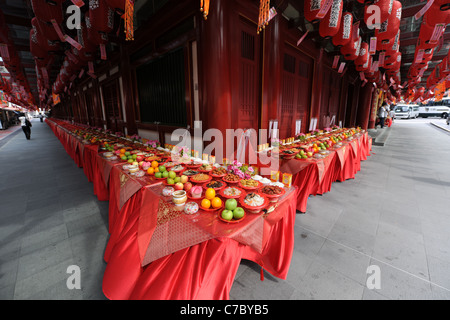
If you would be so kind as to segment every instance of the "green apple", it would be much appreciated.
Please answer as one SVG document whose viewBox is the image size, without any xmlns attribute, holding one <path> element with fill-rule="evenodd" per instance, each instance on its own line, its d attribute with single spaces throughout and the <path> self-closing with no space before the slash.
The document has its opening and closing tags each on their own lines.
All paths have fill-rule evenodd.
<svg viewBox="0 0 450 320">
<path fill-rule="evenodd" d="M 184 175 L 182 175 L 181 178 L 180 182 L 184 184 L 188 182 L 188 176 Z"/>
<path fill-rule="evenodd" d="M 171 171 L 168 173 L 170 178 L 175 179 L 176 176 L 176 172 L 172 171 Z"/>
<path fill-rule="evenodd" d="M 120 158 L 124 161 L 127 161 L 129 159 L 125 156 L 123 156 Z"/>
<path fill-rule="evenodd" d="M 165 172 L 166 170 L 165 166 L 159 166 L 159 171 L 161 172 Z"/>
<path fill-rule="evenodd" d="M 239 220 L 237 219 L 241 219 L 244 215 L 245 213 L 243 209 L 244 208 L 238 207 L 237 208 L 233 210 L 233 215 L 234 219 Z"/>
<path fill-rule="evenodd" d="M 167 184 L 170 185 L 174 185 L 175 183 L 173 179 L 169 178 L 167 180 Z"/>
<path fill-rule="evenodd" d="M 155 174 L 155 178 L 162 178 L 162 173 L 160 172 L 156 172 Z"/>
<path fill-rule="evenodd" d="M 134 153 L 132 156 L 133 159 L 136 159 L 137 157 L 136 153 L 135 155 Z"/>
<path fill-rule="evenodd" d="M 229 210 L 223 210 L 221 214 L 221 217 L 225 220 L 229 221 L 233 219 L 233 211 Z"/>
<path fill-rule="evenodd" d="M 131 164 L 134 162 L 133 159 L 128 159 L 127 162 Z"/>
<path fill-rule="evenodd" d="M 237 203 L 236 199 L 227 199 L 225 203 L 225 207 L 227 210 L 231 210 L 231 211 L 237 208 Z"/>
<path fill-rule="evenodd" d="M 167 171 L 163 171 L 165 172 L 162 172 L 162 177 L 167 178 L 169 177 L 169 173 Z"/>
<path fill-rule="evenodd" d="M 127 157 L 131 155 L 132 154 L 128 151 L 126 151 L 125 153 L 125 157 L 126 155 Z"/>
<path fill-rule="evenodd" d="M 181 182 L 181 177 L 177 177 L 173 178 L 175 183 L 177 183 Z M 171 177 L 170 176 L 170 172 L 169 175 L 170 179 Z"/>
</svg>

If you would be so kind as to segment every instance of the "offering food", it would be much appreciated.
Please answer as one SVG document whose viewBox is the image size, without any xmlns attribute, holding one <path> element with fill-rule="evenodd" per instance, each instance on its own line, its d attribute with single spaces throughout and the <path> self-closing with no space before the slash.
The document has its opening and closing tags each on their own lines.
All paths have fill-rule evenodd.
<svg viewBox="0 0 450 320">
<path fill-rule="evenodd" d="M 226 188 L 221 190 L 220 194 L 224 197 L 229 198 L 239 198 L 244 191 L 242 189 L 235 187 L 226 187 Z"/>
<path fill-rule="evenodd" d="M 181 165 L 176 165 L 172 167 L 171 170 L 175 172 L 178 172 L 184 169 L 185 168 Z M 167 164 L 166 165 L 167 167 Z"/>
<path fill-rule="evenodd" d="M 222 167 L 217 167 L 219 168 L 215 168 L 211 171 L 211 175 L 222 176 L 227 174 L 227 173 L 226 169 Z"/>
<path fill-rule="evenodd" d="M 199 173 L 197 174 L 196 174 L 191 177 L 191 181 L 196 182 L 205 182 L 212 179 L 211 178 L 209 175 L 203 173 Z"/>
<path fill-rule="evenodd" d="M 199 172 L 195 170 L 190 169 L 185 171 L 184 170 L 183 175 L 189 176 L 193 176 L 199 173 Z"/>
<path fill-rule="evenodd" d="M 240 179 L 237 175 L 230 173 L 228 173 L 224 178 L 223 176 L 223 180 L 230 183 L 237 183 Z"/>
<path fill-rule="evenodd" d="M 204 164 L 200 166 L 199 169 L 199 170 L 204 171 L 210 171 L 212 170 L 212 166 L 209 164 Z"/>
<path fill-rule="evenodd" d="M 205 188 L 212 188 L 216 190 L 219 189 L 223 188 L 225 185 L 225 183 L 221 181 L 217 180 L 216 181 L 212 181 L 204 185 Z"/>
<path fill-rule="evenodd" d="M 195 199 L 200 199 L 202 195 L 203 189 L 199 186 L 195 186 L 190 189 L 191 197 Z"/>
<path fill-rule="evenodd" d="M 258 187 L 258 181 L 256 181 L 252 179 L 241 179 L 240 182 L 243 187 Z"/>
<path fill-rule="evenodd" d="M 282 193 L 283 189 L 277 186 L 273 185 L 271 186 L 264 186 L 260 191 L 268 195 L 278 195 Z"/>
<path fill-rule="evenodd" d="M 256 193 L 252 192 L 245 196 L 244 200 L 243 200 L 246 205 L 253 207 L 258 207 L 263 205 L 265 201 L 265 199 Z"/>
</svg>

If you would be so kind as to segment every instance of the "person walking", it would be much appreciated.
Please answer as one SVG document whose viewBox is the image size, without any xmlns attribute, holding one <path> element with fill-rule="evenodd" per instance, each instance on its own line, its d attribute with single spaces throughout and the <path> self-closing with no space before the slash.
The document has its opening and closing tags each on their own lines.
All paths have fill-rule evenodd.
<svg viewBox="0 0 450 320">
<path fill-rule="evenodd" d="M 30 140 L 31 136 L 31 129 L 32 125 L 30 121 L 26 118 L 25 114 L 22 114 L 19 118 L 19 119 L 21 123 L 22 129 L 25 135 L 27 140 Z"/>
</svg>

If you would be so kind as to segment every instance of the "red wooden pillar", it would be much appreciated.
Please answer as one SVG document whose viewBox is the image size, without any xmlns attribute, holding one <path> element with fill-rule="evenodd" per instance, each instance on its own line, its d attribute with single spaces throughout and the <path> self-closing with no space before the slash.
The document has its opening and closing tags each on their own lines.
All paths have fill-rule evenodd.
<svg viewBox="0 0 450 320">
<path fill-rule="evenodd" d="M 315 62 L 314 69 L 314 73 L 312 95 L 311 109 L 310 114 L 310 118 L 317 118 L 319 121 L 322 99 L 323 82 L 324 56 L 324 49 L 321 47 L 318 59 Z M 309 123 L 307 127 L 309 129 Z"/>
<path fill-rule="evenodd" d="M 232 121 L 232 109 L 230 69 L 232 66 L 230 45 L 232 45 L 230 37 L 232 16 L 233 13 L 230 7 L 232 1 L 222 0 L 215 0 L 211 5 L 209 14 L 207 20 L 200 19 L 199 63 L 200 101 L 200 112 L 203 123 L 203 130 L 214 128 L 220 130 L 225 138 L 226 128 L 233 128 Z"/>
<path fill-rule="evenodd" d="M 356 125 L 361 127 L 363 129 L 367 130 L 369 123 L 369 117 L 371 109 L 371 103 L 373 90 L 373 86 L 368 84 L 361 88 L 360 93 L 359 103 L 357 117 Z"/>
<path fill-rule="evenodd" d="M 261 129 L 268 129 L 270 120 L 274 119 L 278 119 L 278 107 L 281 101 L 281 74 L 283 67 L 282 63 L 283 59 L 282 54 L 282 27 L 280 19 L 284 19 L 281 15 L 277 15 L 270 23 L 265 29 L 264 33 L 259 35 L 264 38 L 263 59 L 263 79 L 262 90 L 263 94 L 262 98 L 261 119 Z"/>
</svg>

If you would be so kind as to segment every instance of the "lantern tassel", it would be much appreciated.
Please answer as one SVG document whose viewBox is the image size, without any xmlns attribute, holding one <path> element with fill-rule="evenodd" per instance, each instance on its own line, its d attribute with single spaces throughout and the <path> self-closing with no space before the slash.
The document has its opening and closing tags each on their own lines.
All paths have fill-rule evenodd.
<svg viewBox="0 0 450 320">
<path fill-rule="evenodd" d="M 125 25 L 124 24 L 125 29 L 126 39 L 127 41 L 134 40 L 134 27 L 133 23 L 134 9 L 134 0 L 126 0 L 124 17 Z"/>
</svg>

